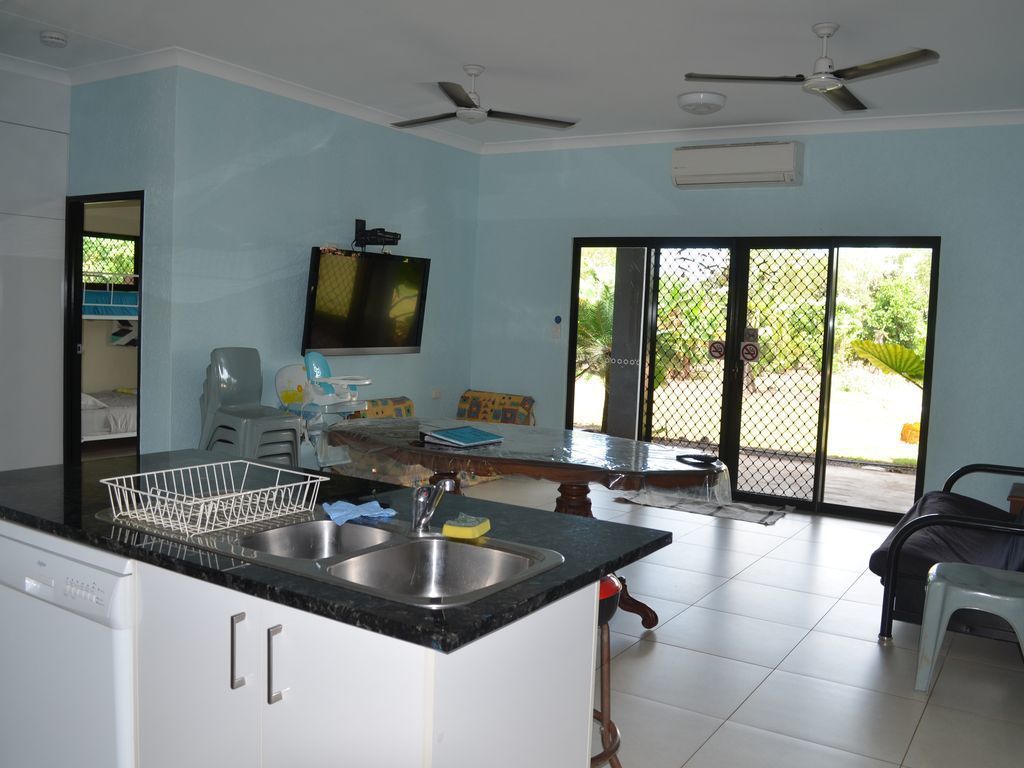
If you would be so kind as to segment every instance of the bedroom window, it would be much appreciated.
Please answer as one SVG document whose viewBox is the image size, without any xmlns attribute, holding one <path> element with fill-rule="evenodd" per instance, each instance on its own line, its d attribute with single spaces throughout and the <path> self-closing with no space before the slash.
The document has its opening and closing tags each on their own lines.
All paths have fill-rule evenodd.
<svg viewBox="0 0 1024 768">
<path fill-rule="evenodd" d="M 137 239 L 102 235 L 84 235 L 83 240 L 83 282 L 88 285 L 107 284 L 134 286 L 137 274 L 136 263 Z"/>
</svg>

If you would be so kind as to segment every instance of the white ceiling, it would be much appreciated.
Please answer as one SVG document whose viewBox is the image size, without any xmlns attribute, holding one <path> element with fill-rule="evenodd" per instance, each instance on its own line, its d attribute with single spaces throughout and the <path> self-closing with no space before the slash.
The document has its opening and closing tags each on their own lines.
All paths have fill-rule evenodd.
<svg viewBox="0 0 1024 768">
<path fill-rule="evenodd" d="M 482 144 L 585 137 L 752 125 L 810 123 L 828 129 L 822 122 L 1024 110 L 1024 87 L 1012 80 L 1024 70 L 1024 2 L 1020 0 L 591 0 L 129 0 L 0 0 L 0 54 L 60 68 L 74 75 L 81 67 L 168 48 L 181 48 L 380 111 L 383 122 L 451 111 L 452 107 L 434 83 L 442 79 L 469 85 L 461 65 L 474 62 L 488 67 L 477 83 L 484 107 L 580 120 L 575 128 L 559 131 L 492 120 L 474 126 L 451 120 L 419 133 Z M 852 83 L 850 89 L 870 108 L 865 112 L 843 113 L 794 84 L 687 84 L 682 77 L 688 71 L 772 75 L 810 73 L 820 48 L 810 26 L 817 21 L 836 21 L 841 26 L 828 51 L 840 68 L 923 47 L 936 49 L 942 57 L 936 64 Z M 721 112 L 703 117 L 681 112 L 675 101 L 680 92 L 703 89 L 723 92 L 729 101 Z M 71 43 L 62 51 L 41 46 L 37 36 L 43 28 L 67 32 Z M 1024 121 L 1024 113 L 986 117 Z"/>
</svg>

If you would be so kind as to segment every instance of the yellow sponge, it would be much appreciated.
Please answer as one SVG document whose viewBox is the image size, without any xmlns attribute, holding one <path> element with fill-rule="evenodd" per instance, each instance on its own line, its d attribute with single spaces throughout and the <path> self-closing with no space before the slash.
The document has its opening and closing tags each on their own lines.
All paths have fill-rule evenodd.
<svg viewBox="0 0 1024 768">
<path fill-rule="evenodd" d="M 488 532 L 491 526 L 489 518 L 483 517 L 475 517 L 460 513 L 459 516 L 448 521 L 443 526 L 442 533 L 445 537 L 464 539 L 475 539 Z"/>
</svg>

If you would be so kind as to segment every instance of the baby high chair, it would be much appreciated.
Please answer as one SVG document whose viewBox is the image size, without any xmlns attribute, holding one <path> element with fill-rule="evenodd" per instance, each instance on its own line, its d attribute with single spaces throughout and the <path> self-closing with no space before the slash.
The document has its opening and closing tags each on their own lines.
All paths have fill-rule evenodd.
<svg viewBox="0 0 1024 768">
<path fill-rule="evenodd" d="M 320 439 L 324 428 L 351 413 L 366 407 L 365 401 L 359 400 L 358 387 L 372 383 L 371 379 L 355 376 L 332 376 L 328 362 L 321 353 L 309 352 L 305 358 L 305 363 L 286 366 L 277 373 L 275 385 L 282 407 L 303 418 L 305 425 L 305 434 L 309 444 L 315 451 L 317 464 L 322 467 L 347 461 L 348 457 L 344 455 L 344 449 L 336 450 Z"/>
</svg>

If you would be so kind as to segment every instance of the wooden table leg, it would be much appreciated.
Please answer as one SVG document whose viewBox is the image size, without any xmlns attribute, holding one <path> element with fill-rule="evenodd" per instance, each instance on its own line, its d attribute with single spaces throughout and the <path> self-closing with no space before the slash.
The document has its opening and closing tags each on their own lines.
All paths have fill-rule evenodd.
<svg viewBox="0 0 1024 768">
<path fill-rule="evenodd" d="M 647 605 L 641 602 L 629 594 L 626 579 L 618 575 L 622 588 L 619 598 L 619 609 L 627 612 L 634 613 L 640 616 L 643 628 L 652 629 L 657 625 L 659 620 L 655 611 Z"/>
<path fill-rule="evenodd" d="M 589 495 L 589 484 L 563 483 L 559 485 L 559 495 L 556 501 L 555 511 L 580 516 L 593 517 Z M 655 611 L 647 605 L 633 597 L 628 590 L 625 579 L 619 577 L 622 583 L 622 589 L 619 600 L 619 608 L 624 611 L 639 615 L 643 627 L 650 629 L 656 626 L 659 620 Z"/>
<path fill-rule="evenodd" d="M 567 483 L 563 482 L 558 486 L 559 494 L 555 506 L 555 511 L 579 516 L 592 517 L 591 504 L 589 497 L 589 483 Z"/>
</svg>

